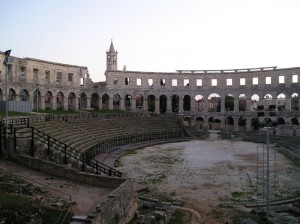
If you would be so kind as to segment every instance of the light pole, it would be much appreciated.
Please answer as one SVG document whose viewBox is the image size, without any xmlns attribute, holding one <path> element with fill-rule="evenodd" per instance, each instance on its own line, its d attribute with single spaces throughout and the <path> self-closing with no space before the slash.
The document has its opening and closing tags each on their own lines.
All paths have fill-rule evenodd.
<svg viewBox="0 0 300 224">
<path fill-rule="evenodd" d="M 39 101 L 39 85 L 40 84 L 36 83 L 36 106 L 37 108 L 36 109 L 38 115 Z"/>
<path fill-rule="evenodd" d="M 6 71 L 5 86 L 6 98 L 5 111 L 6 113 L 5 118 L 6 122 L 5 131 L 5 148 L 7 151 L 8 152 L 8 121 L 8 70 L 10 63 L 9 59 L 11 51 L 12 50 L 8 50 L 6 51 L 5 52 L 5 58 L 4 62 L 3 62 L 6 67 Z"/>
</svg>

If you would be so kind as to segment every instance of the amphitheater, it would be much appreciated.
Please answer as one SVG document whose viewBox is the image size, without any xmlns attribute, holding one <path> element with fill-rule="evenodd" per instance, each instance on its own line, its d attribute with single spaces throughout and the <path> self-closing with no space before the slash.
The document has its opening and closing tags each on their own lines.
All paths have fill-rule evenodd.
<svg viewBox="0 0 300 224">
<path fill-rule="evenodd" d="M 135 215 L 137 206 L 136 184 L 131 178 L 126 178 L 120 170 L 114 167 L 115 158 L 131 149 L 171 142 L 178 142 L 198 138 L 207 138 L 209 132 L 218 132 L 222 136 L 262 142 L 266 126 L 272 143 L 299 148 L 300 124 L 299 78 L 300 67 L 288 68 L 266 67 L 219 70 L 178 70 L 173 73 L 129 71 L 124 68 L 118 71 L 118 54 L 112 42 L 106 54 L 106 82 L 92 82 L 86 66 L 79 66 L 46 61 L 30 58 L 9 57 L 9 63 L 0 63 L 0 97 L 2 110 L 6 105 L 10 111 L 23 111 L 23 102 L 30 111 L 34 111 L 33 115 L 16 118 L 2 119 L 1 128 L 1 153 L 20 163 L 46 173 L 87 184 L 104 187 L 111 187 L 115 189 L 108 197 L 107 201 L 98 205 L 90 223 L 128 223 Z M 38 113 L 39 110 L 63 110 L 80 112 L 70 115 L 54 115 Z M 113 163 L 105 163 L 96 159 L 100 154 L 112 158 Z M 107 114 L 95 113 L 99 110 L 117 110 L 125 112 Z M 7 58 L 4 52 L 0 52 L 0 60 L 4 62 Z"/>
</svg>

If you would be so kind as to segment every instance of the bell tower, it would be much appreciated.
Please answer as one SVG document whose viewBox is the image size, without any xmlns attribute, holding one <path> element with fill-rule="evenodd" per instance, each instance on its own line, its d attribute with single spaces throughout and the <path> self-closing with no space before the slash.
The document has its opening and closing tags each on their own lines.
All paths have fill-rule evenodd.
<svg viewBox="0 0 300 224">
<path fill-rule="evenodd" d="M 109 50 L 110 51 L 106 51 L 106 70 L 109 71 L 116 71 L 117 69 L 117 57 L 118 53 L 114 48 L 113 42 L 111 39 L 111 44 Z"/>
</svg>

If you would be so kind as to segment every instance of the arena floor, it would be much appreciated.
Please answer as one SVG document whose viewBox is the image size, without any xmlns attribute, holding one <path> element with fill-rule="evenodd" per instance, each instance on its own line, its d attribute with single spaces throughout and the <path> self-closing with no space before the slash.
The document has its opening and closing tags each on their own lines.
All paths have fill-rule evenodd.
<svg viewBox="0 0 300 224">
<path fill-rule="evenodd" d="M 200 214 L 201 219 L 192 221 L 192 223 L 223 223 L 237 211 L 248 211 L 241 204 L 253 202 L 257 199 L 263 200 L 261 196 L 257 196 L 257 192 L 263 195 L 263 179 L 262 173 L 266 174 L 266 165 L 263 171 L 263 153 L 262 146 L 255 143 L 225 140 L 195 140 L 190 142 L 173 143 L 148 147 L 136 151 L 121 158 L 121 167 L 118 168 L 128 176 L 133 178 L 138 182 L 148 186 L 151 194 L 155 197 L 178 200 L 184 202 L 184 206 L 194 210 Z M 274 147 L 270 145 L 270 168 L 271 198 L 277 200 L 283 198 L 290 198 L 300 194 L 300 168 L 295 166 L 292 162 L 279 153 L 275 153 Z M 257 148 L 259 148 L 258 156 L 259 160 L 257 164 Z M 256 178 L 257 170 L 258 165 L 259 179 Z"/>
</svg>

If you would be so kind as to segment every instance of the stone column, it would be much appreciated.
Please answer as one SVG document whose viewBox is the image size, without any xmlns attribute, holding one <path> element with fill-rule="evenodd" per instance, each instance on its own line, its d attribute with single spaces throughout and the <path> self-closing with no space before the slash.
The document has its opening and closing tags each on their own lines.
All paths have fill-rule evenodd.
<svg viewBox="0 0 300 224">
<path fill-rule="evenodd" d="M 234 119 L 234 131 L 239 131 L 239 130 L 238 119 L 239 121 L 238 117 L 235 116 Z"/>
<path fill-rule="evenodd" d="M 131 107 L 131 111 L 134 112 L 136 111 L 136 99 L 134 98 L 132 98 Z"/>
<path fill-rule="evenodd" d="M 246 98 L 246 111 L 251 111 L 251 98 Z"/>
<path fill-rule="evenodd" d="M 204 107 L 203 111 L 204 113 L 208 113 L 208 100 L 206 97 L 204 100 Z"/>
<path fill-rule="evenodd" d="M 66 112 L 68 109 L 68 97 L 63 97 L 63 108 Z"/>
<path fill-rule="evenodd" d="M 113 98 L 109 98 L 109 103 L 108 104 L 110 105 L 108 106 L 109 110 L 113 110 Z"/>
<path fill-rule="evenodd" d="M 53 110 L 57 110 L 57 100 L 56 96 L 53 96 L 52 98 L 53 106 Z"/>
<path fill-rule="evenodd" d="M 100 96 L 99 101 L 99 110 L 102 110 L 102 98 Z"/>
<path fill-rule="evenodd" d="M 172 98 L 167 98 L 167 111 L 165 112 L 169 113 L 172 113 Z"/>
<path fill-rule="evenodd" d="M 74 110 L 79 110 L 79 102 L 80 98 L 79 97 L 76 97 L 72 99 L 75 100 L 75 105 Z"/>
<path fill-rule="evenodd" d="M 91 109 L 91 98 L 89 97 L 87 97 L 86 101 L 87 99 L 87 108 L 85 109 L 89 109 L 87 110 Z"/>
<path fill-rule="evenodd" d="M 239 112 L 239 99 L 234 99 L 234 112 Z"/>
<path fill-rule="evenodd" d="M 45 110 L 45 96 L 41 96 L 40 105 L 41 103 L 40 108 L 41 110 Z"/>
<path fill-rule="evenodd" d="M 290 97 L 286 97 L 285 104 L 285 110 L 290 111 L 291 111 L 291 98 Z"/>
<path fill-rule="evenodd" d="M 251 117 L 247 117 L 249 118 L 246 118 L 246 129 L 247 131 L 251 131 Z"/>
<path fill-rule="evenodd" d="M 124 98 L 120 98 L 120 110 L 125 111 L 125 99 Z"/>
<path fill-rule="evenodd" d="M 159 105 L 160 101 L 159 98 L 155 98 L 155 111 L 156 113 L 160 113 L 160 107 L 159 109 L 160 105 L 160 103 Z"/>
<path fill-rule="evenodd" d="M 148 99 L 147 101 L 148 98 L 147 97 L 143 97 L 143 111 L 148 111 Z"/>
<path fill-rule="evenodd" d="M 223 113 L 227 111 L 225 107 L 225 97 L 221 97 L 221 112 Z"/>
<path fill-rule="evenodd" d="M 195 112 L 195 99 L 192 99 L 191 97 L 191 107 L 190 111 L 195 114 L 196 110 Z"/>
<path fill-rule="evenodd" d="M 183 98 L 179 97 L 179 112 L 183 112 Z"/>
</svg>

